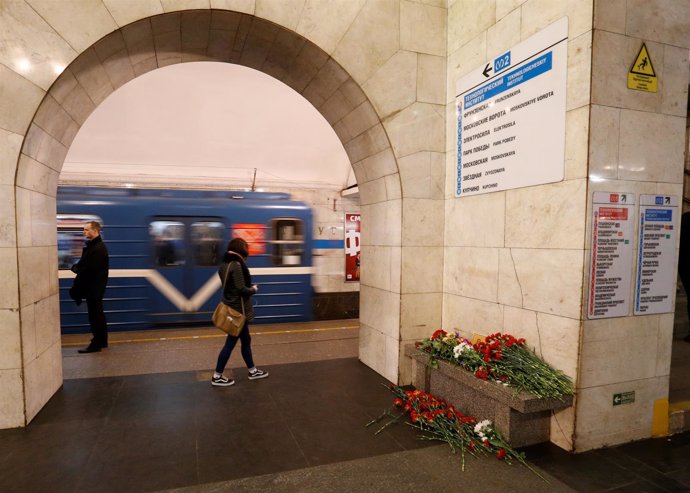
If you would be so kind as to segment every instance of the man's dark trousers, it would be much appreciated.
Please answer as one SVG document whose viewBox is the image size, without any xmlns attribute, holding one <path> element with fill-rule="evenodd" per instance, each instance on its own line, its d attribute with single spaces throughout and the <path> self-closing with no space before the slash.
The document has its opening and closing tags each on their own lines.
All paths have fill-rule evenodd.
<svg viewBox="0 0 690 493">
<path fill-rule="evenodd" d="M 107 325 L 103 305 L 103 300 L 99 298 L 86 299 L 87 305 L 89 322 L 93 336 L 90 346 L 103 348 L 108 347 Z"/>
</svg>

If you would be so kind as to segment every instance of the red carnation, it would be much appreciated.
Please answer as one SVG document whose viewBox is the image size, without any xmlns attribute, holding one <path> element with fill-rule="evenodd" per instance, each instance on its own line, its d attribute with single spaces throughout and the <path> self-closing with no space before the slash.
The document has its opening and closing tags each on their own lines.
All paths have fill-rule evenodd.
<svg viewBox="0 0 690 493">
<path fill-rule="evenodd" d="M 500 448 L 497 453 L 496 456 L 499 460 L 504 459 L 506 455 L 506 453 L 505 449 L 501 448 Z"/>
</svg>

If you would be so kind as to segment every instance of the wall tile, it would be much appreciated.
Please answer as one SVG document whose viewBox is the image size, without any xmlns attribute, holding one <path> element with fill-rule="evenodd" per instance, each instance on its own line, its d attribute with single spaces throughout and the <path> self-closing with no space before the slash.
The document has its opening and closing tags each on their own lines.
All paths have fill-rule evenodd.
<svg viewBox="0 0 690 493">
<path fill-rule="evenodd" d="M 596 73 L 592 67 L 591 63 L 592 57 L 592 40 L 591 31 L 574 38 L 570 38 L 568 45 L 568 63 L 566 111 L 570 111 L 590 103 L 590 95 L 594 93 L 591 89 L 592 79 L 592 73 Z"/>
<path fill-rule="evenodd" d="M 385 351 L 387 336 L 376 328 L 363 323 L 360 316 L 359 345 L 358 353 L 360 361 L 371 368 L 378 373 L 383 375 L 385 368 L 385 360 L 386 356 Z M 360 313 L 363 311 L 360 306 Z"/>
<path fill-rule="evenodd" d="M 23 406 L 24 400 L 24 394 L 22 372 L 19 368 L 9 370 L 0 370 L 0 429 L 21 427 L 25 425 L 25 419 Z"/>
<path fill-rule="evenodd" d="M 371 104 L 367 101 L 365 101 L 343 118 L 343 122 L 347 128 L 349 135 L 356 137 L 374 126 L 380 123 L 379 117 Z"/>
<path fill-rule="evenodd" d="M 400 178 L 399 174 L 395 174 L 391 175 L 387 175 L 384 179 L 386 187 L 386 192 L 388 200 L 393 200 L 402 198 L 402 192 L 401 187 Z"/>
<path fill-rule="evenodd" d="M 364 177 L 358 177 L 358 181 L 365 181 L 372 180 L 397 173 L 397 166 L 395 158 L 391 148 L 388 147 L 383 150 L 360 161 L 359 166 Z"/>
<path fill-rule="evenodd" d="M 528 0 L 496 0 L 496 19 L 499 20 L 512 12 L 517 9 Z"/>
<path fill-rule="evenodd" d="M 39 126 L 47 133 L 59 141 L 63 141 L 65 135 L 70 127 L 75 123 L 58 102 L 49 94 L 42 101 L 34 118 L 33 123 Z"/>
<path fill-rule="evenodd" d="M 42 354 L 54 345 L 60 346 L 61 342 L 60 337 L 60 321 L 59 298 L 57 293 L 54 294 L 35 303 L 35 322 L 36 344 L 36 351 L 38 355 Z M 57 277 L 57 271 L 53 274 Z"/>
<path fill-rule="evenodd" d="M 24 383 L 26 391 L 26 411 L 27 421 L 33 419 L 52 396 L 60 387 L 63 382 L 61 351 L 60 344 L 54 344 L 36 359 L 30 362 L 25 362 L 24 371 Z"/>
<path fill-rule="evenodd" d="M 490 58 L 498 56 L 510 49 L 521 41 L 521 22 L 522 18 L 520 9 L 516 9 L 499 20 L 487 30 L 486 37 L 487 53 Z"/>
<path fill-rule="evenodd" d="M 626 0 L 608 0 L 604 1 L 594 1 L 594 28 L 601 30 L 613 32 L 621 34 L 625 34 L 626 28 Z"/>
<path fill-rule="evenodd" d="M 401 49 L 433 55 L 446 56 L 446 27 L 447 9 L 405 0 L 400 1 L 400 39 Z M 429 33 L 435 33 L 431 37 Z"/>
<path fill-rule="evenodd" d="M 578 385 L 577 378 L 579 359 L 579 346 L 581 321 L 577 319 L 556 316 L 542 313 L 537 313 L 537 327 L 539 331 L 540 348 L 539 353 L 549 365 L 562 371 L 574 381 L 575 385 Z"/>
<path fill-rule="evenodd" d="M 0 106 L 3 110 L 0 113 L 0 128 L 21 135 L 25 134 L 37 108 L 45 93 L 42 89 L 8 68 L 0 64 L 0 80 L 2 80 L 0 87 Z"/>
<path fill-rule="evenodd" d="M 211 8 L 214 9 L 222 9 L 245 13 L 250 14 L 254 14 L 256 0 L 210 0 Z"/>
<path fill-rule="evenodd" d="M 504 192 L 456 198 L 446 201 L 445 226 L 445 236 L 444 245 L 451 246 L 502 247 L 505 243 L 505 237 L 506 196 Z"/>
<path fill-rule="evenodd" d="M 18 249 L 18 269 L 19 285 L 22 306 L 35 303 L 49 295 L 49 284 L 46 282 L 36 282 L 36 279 L 46 279 L 49 274 L 49 261 L 43 257 L 43 253 L 48 253 L 47 248 L 33 247 L 24 247 Z"/>
<path fill-rule="evenodd" d="M 446 58 L 432 55 L 419 54 L 417 58 L 417 101 L 438 104 L 445 104 L 446 100 L 443 81 L 446 79 Z"/>
<path fill-rule="evenodd" d="M 306 2 L 297 26 L 296 31 L 319 46 L 327 53 L 332 54 L 360 11 L 366 0 L 356 0 L 341 2 L 324 2 L 311 0 Z"/>
<path fill-rule="evenodd" d="M 678 183 L 682 182 L 686 118 L 629 110 L 621 110 L 620 127 L 619 167 L 618 176 L 620 180 L 651 181 Z"/>
<path fill-rule="evenodd" d="M 416 247 L 406 246 L 402 248 L 402 278 L 401 291 L 406 294 L 417 293 L 440 293 L 443 289 L 443 279 L 444 249 L 441 247 Z"/>
<path fill-rule="evenodd" d="M 0 43 L 0 63 L 6 67 L 20 72 L 23 77 L 42 89 L 47 90 L 54 81 L 58 73 L 73 60 L 77 54 L 68 43 L 46 22 L 43 17 L 28 5 L 33 2 L 14 1 L 12 2 L 3 2 L 3 7 L 0 11 L 0 23 L 3 27 L 3 43 Z M 29 61 L 29 68 L 22 68 L 22 62 Z"/>
<path fill-rule="evenodd" d="M 53 0 L 28 0 L 27 3 L 72 47 L 79 52 L 83 51 L 107 34 L 113 31 L 118 27 L 102 1 L 98 0 L 87 0 L 77 3 L 54 2 Z"/>
<path fill-rule="evenodd" d="M 420 199 L 405 199 L 403 202 L 402 217 L 403 222 L 402 241 L 404 246 L 443 246 L 443 210 L 444 204 L 442 200 Z"/>
<path fill-rule="evenodd" d="M 402 183 L 402 189 L 406 198 L 423 198 L 438 199 L 443 198 L 443 189 L 445 169 L 444 168 L 444 157 L 442 153 L 424 151 L 403 157 L 399 161 L 400 175 Z"/>
<path fill-rule="evenodd" d="M 415 101 L 417 92 L 417 54 L 410 51 L 398 51 L 377 70 L 362 87 L 372 102 L 382 119 L 407 107 Z"/>
<path fill-rule="evenodd" d="M 5 198 L 0 201 L 0 247 L 15 247 L 17 242 L 15 202 L 14 187 L 11 185 L 0 185 L 0 193 Z"/>
<path fill-rule="evenodd" d="M 19 307 L 18 278 L 17 253 L 14 247 L 0 247 L 0 270 L 3 274 L 3 278 L 4 282 L 0 284 L 0 309 L 4 310 L 8 309 L 17 310 Z"/>
<path fill-rule="evenodd" d="M 526 39 L 533 34 L 546 27 L 562 17 L 567 16 L 569 20 L 569 37 L 572 39 L 592 29 L 593 9 L 593 4 L 592 0 L 574 0 L 564 1 L 542 0 L 528 0 L 522 7 L 522 39 Z"/>
<path fill-rule="evenodd" d="M 0 338 L 3 342 L 0 346 L 0 370 L 17 369 L 21 368 L 22 362 L 20 333 L 19 312 L 15 310 L 0 309 Z"/>
<path fill-rule="evenodd" d="M 366 258 L 366 268 L 362 268 L 361 279 L 361 283 L 368 286 L 382 290 L 391 291 L 390 280 L 390 249 L 396 247 L 372 246 L 365 246 L 361 247 L 361 254 L 362 258 Z"/>
<path fill-rule="evenodd" d="M 443 292 L 490 302 L 496 302 L 498 290 L 498 249 L 463 247 L 445 247 L 444 252 Z"/>
<path fill-rule="evenodd" d="M 518 277 L 511 249 L 499 249 L 499 262 L 498 285 L 498 302 L 504 305 L 516 307 L 522 307 L 524 304 L 522 289 Z"/>
<path fill-rule="evenodd" d="M 379 179 L 366 182 L 358 182 L 358 187 L 360 192 L 361 204 L 365 205 L 382 202 L 385 202 L 387 198 L 386 191 L 386 186 L 384 178 L 379 178 Z"/>
<path fill-rule="evenodd" d="M 429 293 L 403 294 L 401 297 L 401 320 L 400 337 L 404 340 L 421 340 L 430 336 L 436 329 L 441 329 L 441 322 L 443 294 L 439 292 L 435 293 Z"/>
<path fill-rule="evenodd" d="M 390 146 L 387 135 L 382 125 L 376 125 L 362 134 L 344 144 L 345 149 L 351 162 L 355 163 L 369 157 L 377 154 Z"/>
<path fill-rule="evenodd" d="M 360 322 L 371 327 L 375 327 L 386 336 L 398 340 L 399 336 L 400 318 L 400 295 L 396 293 L 375 288 L 360 283 Z"/>
<path fill-rule="evenodd" d="M 471 338 L 473 333 L 485 335 L 502 330 L 503 322 L 503 309 L 500 304 L 455 295 L 444 292 L 443 315 L 443 329 L 447 331 L 459 331 L 463 337 Z"/>
<path fill-rule="evenodd" d="M 394 0 L 379 0 L 365 3 L 333 52 L 334 59 L 338 61 L 356 81 L 361 83 L 367 80 L 387 60 L 400 49 L 399 30 L 399 2 Z M 367 46 L 368 50 L 362 50 L 361 46 Z"/>
<path fill-rule="evenodd" d="M 655 400 L 663 398 L 667 395 L 668 383 L 668 378 L 653 378 L 634 381 L 630 380 L 609 385 L 578 389 L 577 410 L 577 430 L 576 451 L 581 452 L 596 448 L 601 448 L 613 443 L 624 443 L 649 437 L 652 423 L 653 404 Z M 622 405 L 614 407 L 612 405 L 613 393 L 635 391 L 635 403 Z"/>
<path fill-rule="evenodd" d="M 589 143 L 590 133 L 590 107 L 587 106 L 566 112 L 566 131 L 565 154 L 565 180 L 570 180 L 588 177 L 588 165 L 591 170 L 591 161 L 588 160 Z"/>
<path fill-rule="evenodd" d="M 663 70 L 663 80 L 661 83 L 661 105 L 660 112 L 665 114 L 686 117 L 687 111 L 689 69 L 688 49 L 679 47 L 664 45 Z"/>
<path fill-rule="evenodd" d="M 394 246 L 401 246 L 401 234 L 402 200 L 390 200 L 390 201 L 364 206 L 362 206 L 362 215 L 367 218 L 362 223 L 361 242 L 365 245 Z"/>
<path fill-rule="evenodd" d="M 30 304 L 20 308 L 21 322 L 21 350 L 24 361 L 30 361 L 36 358 L 38 354 L 37 349 L 36 339 L 35 304 Z"/>
<path fill-rule="evenodd" d="M 255 11 L 255 16 L 263 18 L 294 31 L 296 28 L 301 18 L 301 15 L 306 4 L 306 0 L 257 0 Z"/>
<path fill-rule="evenodd" d="M 629 36 L 661 42 L 684 48 L 690 48 L 690 39 L 687 34 L 690 23 L 690 5 L 686 2 L 670 2 L 666 0 L 631 0 L 627 2 L 626 32 Z"/>
<path fill-rule="evenodd" d="M 519 284 L 521 288 L 524 308 L 550 314 L 558 315 L 570 318 L 580 318 L 581 309 L 583 258 L 583 252 L 579 250 L 568 250 L 522 249 L 512 248 L 512 255 Z"/>
<path fill-rule="evenodd" d="M 448 54 L 453 53 L 464 45 L 470 40 L 483 33 L 496 22 L 496 3 L 492 1 L 476 0 L 465 0 L 454 3 L 448 10 Z M 472 19 L 472 22 L 467 22 L 467 19 Z"/>
<path fill-rule="evenodd" d="M 456 88 L 457 82 L 465 75 L 485 63 L 488 57 L 487 52 L 487 38 L 486 31 L 484 31 L 452 52 L 449 48 L 447 75 L 447 80 L 446 103 L 454 102 L 457 94 Z"/>
<path fill-rule="evenodd" d="M 505 244 L 509 247 L 534 248 L 584 248 L 584 235 L 587 183 L 584 179 L 561 182 L 506 191 Z"/>
<path fill-rule="evenodd" d="M 0 186 L 7 185 L 14 185 L 17 165 L 19 154 L 23 139 L 21 135 L 0 129 Z"/>
<path fill-rule="evenodd" d="M 162 14 L 163 10 L 160 2 L 142 2 L 139 0 L 102 0 L 106 7 L 119 26 L 124 26 L 140 19 L 157 15 Z"/>
<path fill-rule="evenodd" d="M 445 147 L 445 106 L 422 103 L 415 103 L 383 122 L 387 131 L 396 156 L 403 157 L 423 150 L 443 152 Z"/>
<path fill-rule="evenodd" d="M 55 195 L 57 187 L 58 173 L 54 170 L 22 154 L 20 158 L 17 175 L 17 185 L 23 188 L 36 191 L 48 195 Z"/>
<path fill-rule="evenodd" d="M 618 152 L 620 133 L 620 109 L 607 106 L 591 105 L 590 125 L 591 131 L 590 135 L 589 154 L 589 160 L 590 176 L 594 176 L 606 179 L 616 179 L 618 174 Z"/>
</svg>

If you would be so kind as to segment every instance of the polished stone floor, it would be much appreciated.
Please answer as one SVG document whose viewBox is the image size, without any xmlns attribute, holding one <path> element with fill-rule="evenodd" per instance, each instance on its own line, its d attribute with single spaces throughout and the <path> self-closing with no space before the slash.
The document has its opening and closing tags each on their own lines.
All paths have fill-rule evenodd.
<svg viewBox="0 0 690 493">
<path fill-rule="evenodd" d="M 391 405 L 392 397 L 383 378 L 357 360 L 358 329 L 355 320 L 289 327 L 257 326 L 253 339 L 256 364 L 272 373 L 268 379 L 248 381 L 238 353 L 231 360 L 236 385 L 219 389 L 209 385 L 210 372 L 223 339 L 206 330 L 113 334 L 108 351 L 78 356 L 76 350 L 83 341 L 76 336 L 64 339 L 65 384 L 26 429 L 0 431 L 0 492 L 130 492 L 145 491 L 216 492 L 432 492 L 437 491 L 506 492 L 690 492 L 690 432 L 574 455 L 547 443 L 525 449 L 529 463 L 548 483 L 523 466 L 508 466 L 491 458 L 467 459 L 464 473 L 460 467 L 460 458 L 444 446 L 418 440 L 414 429 L 401 423 L 388 428 L 376 436 L 364 425 Z"/>
</svg>

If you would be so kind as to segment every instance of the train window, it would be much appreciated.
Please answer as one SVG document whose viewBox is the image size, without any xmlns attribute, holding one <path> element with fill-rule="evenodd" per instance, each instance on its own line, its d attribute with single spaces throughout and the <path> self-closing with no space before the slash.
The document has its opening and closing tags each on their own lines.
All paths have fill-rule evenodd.
<svg viewBox="0 0 690 493">
<path fill-rule="evenodd" d="M 301 265 L 304 246 L 304 226 L 302 220 L 278 218 L 273 220 L 272 231 L 273 229 L 273 240 L 271 241 L 273 248 L 272 258 L 274 265 L 291 266 L 296 266 Z"/>
<path fill-rule="evenodd" d="M 86 222 L 92 221 L 96 221 L 103 225 L 102 219 L 95 215 L 73 214 L 56 214 L 57 226 L 58 269 L 70 269 L 72 265 L 78 262 L 81 256 L 84 240 L 83 229 Z"/>
<path fill-rule="evenodd" d="M 211 266 L 218 265 L 222 259 L 222 255 L 224 248 L 222 243 L 224 230 L 224 225 L 219 222 L 195 222 L 191 224 L 191 232 L 192 246 L 194 254 L 194 261 L 196 265 L 203 266 Z"/>
<path fill-rule="evenodd" d="M 151 222 L 149 226 L 149 233 L 154 249 L 153 253 L 156 265 L 166 267 L 184 265 L 185 259 L 184 224 L 176 221 L 168 221 L 163 220 Z"/>
</svg>

